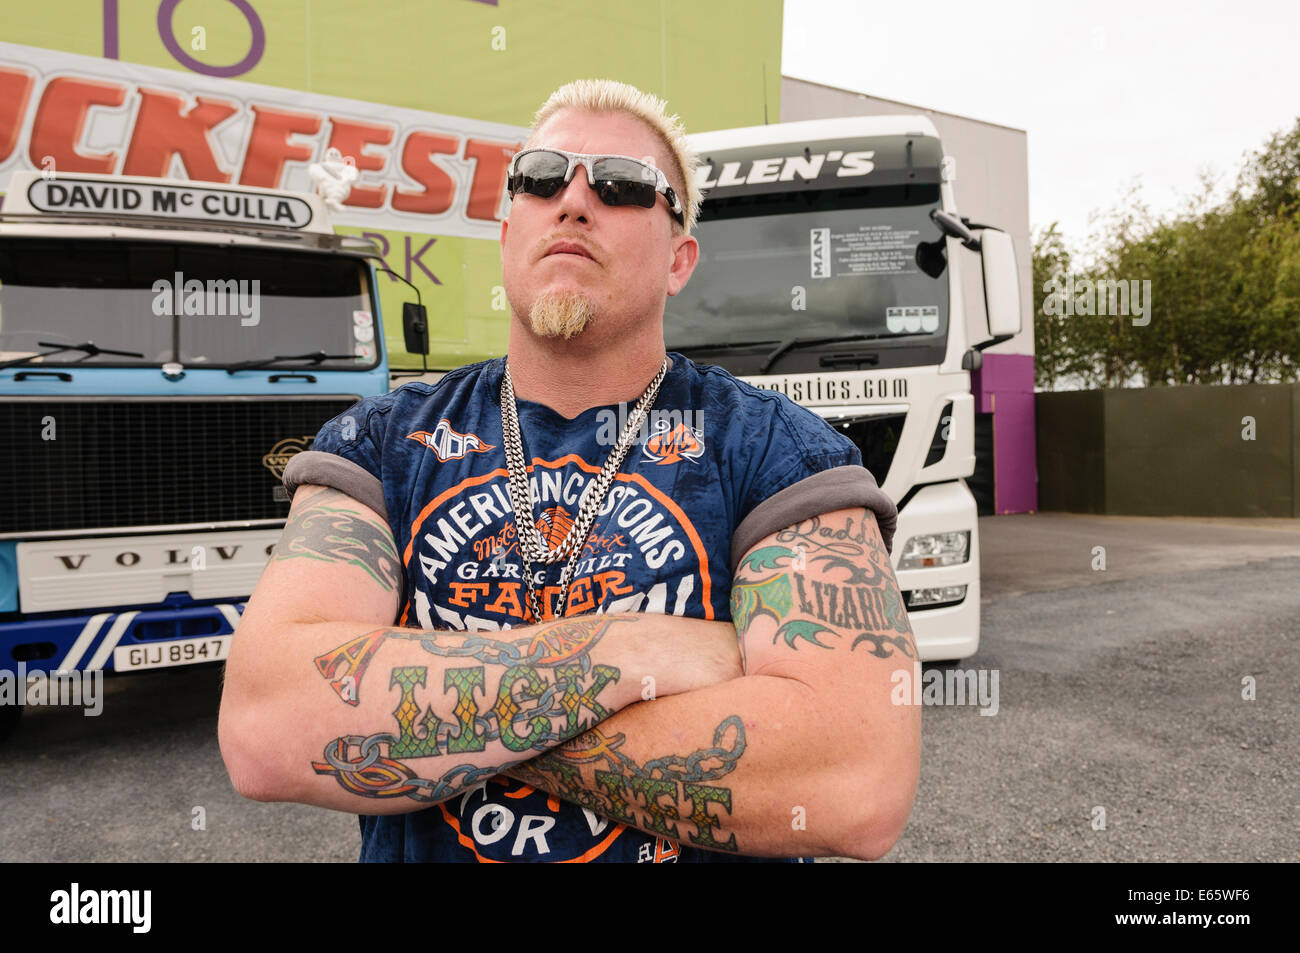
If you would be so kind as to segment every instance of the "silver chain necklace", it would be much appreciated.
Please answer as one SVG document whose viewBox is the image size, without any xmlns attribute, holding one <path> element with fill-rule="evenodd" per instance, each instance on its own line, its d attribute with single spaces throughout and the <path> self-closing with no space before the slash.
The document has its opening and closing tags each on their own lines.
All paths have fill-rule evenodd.
<svg viewBox="0 0 1300 953">
<path fill-rule="evenodd" d="M 669 365 L 666 355 L 663 364 L 629 417 L 623 431 L 596 478 L 590 482 L 580 497 L 577 516 L 563 540 L 555 548 L 549 548 L 536 527 L 514 391 L 507 360 L 500 392 L 504 447 L 508 470 L 508 493 L 515 520 L 529 607 L 536 623 L 542 621 L 540 594 L 534 587 L 532 564 L 536 562 L 550 565 L 569 555 L 560 582 L 559 601 L 555 618 L 564 616 L 567 604 L 568 590 L 588 536 L 609 489 L 657 395 Z"/>
</svg>

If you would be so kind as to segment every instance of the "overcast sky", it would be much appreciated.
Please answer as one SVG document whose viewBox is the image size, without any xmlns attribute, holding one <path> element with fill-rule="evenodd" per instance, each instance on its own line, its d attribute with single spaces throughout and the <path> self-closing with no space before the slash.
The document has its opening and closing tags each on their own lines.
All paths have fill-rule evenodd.
<svg viewBox="0 0 1300 953">
<path fill-rule="evenodd" d="M 1194 0 L 1068 0 L 1034 3 L 1029 0 L 929 0 L 919 3 L 902 0 L 784 0 L 783 71 L 785 75 L 1024 129 L 1028 134 L 1031 227 L 1036 231 L 1055 220 L 1075 248 L 1087 238 L 1089 213 L 1114 207 L 1133 180 L 1140 180 L 1145 201 L 1155 210 L 1172 210 L 1198 188 L 1199 171 L 1208 167 L 1229 185 L 1245 151 L 1260 148 L 1270 133 L 1291 128 L 1300 114 L 1300 6 L 1292 0 L 1236 0 L 1230 4 Z"/>
</svg>

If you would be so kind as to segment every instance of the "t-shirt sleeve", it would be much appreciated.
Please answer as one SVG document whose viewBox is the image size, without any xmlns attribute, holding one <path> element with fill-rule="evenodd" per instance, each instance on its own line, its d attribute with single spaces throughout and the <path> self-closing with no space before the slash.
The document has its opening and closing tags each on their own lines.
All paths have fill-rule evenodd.
<svg viewBox="0 0 1300 953">
<path fill-rule="evenodd" d="M 376 398 L 367 398 L 323 425 L 313 442 L 312 449 L 298 453 L 290 461 L 284 471 L 283 484 L 291 499 L 299 485 L 312 484 L 327 486 L 339 490 L 369 507 L 386 520 L 387 510 L 382 483 L 381 457 L 383 414 Z"/>
<path fill-rule="evenodd" d="M 898 511 L 893 501 L 880 489 L 874 477 L 862 464 L 861 454 L 855 445 L 813 413 L 791 402 L 783 401 L 775 406 L 765 444 L 761 444 L 754 466 L 755 474 L 740 510 L 742 517 L 732 537 L 731 566 L 733 573 L 746 552 L 765 537 L 809 518 L 847 508 L 863 506 L 875 514 L 887 552 L 891 552 Z"/>
</svg>

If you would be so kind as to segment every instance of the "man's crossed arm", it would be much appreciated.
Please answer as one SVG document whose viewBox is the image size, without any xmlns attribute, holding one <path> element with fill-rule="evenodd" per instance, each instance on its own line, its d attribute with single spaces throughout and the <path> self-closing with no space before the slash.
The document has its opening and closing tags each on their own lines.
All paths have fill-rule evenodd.
<svg viewBox="0 0 1300 953">
<path fill-rule="evenodd" d="M 742 559 L 732 582 L 732 616 L 745 659 L 745 677 L 674 696 L 635 704 L 568 743 L 508 770 L 507 774 L 619 822 L 702 848 L 768 856 L 850 856 L 873 860 L 887 853 L 901 834 L 911 808 L 919 772 L 920 708 L 892 703 L 893 672 L 911 669 L 917 654 L 900 593 L 873 513 L 857 509 L 838 511 L 800 523 L 759 541 Z"/>
<path fill-rule="evenodd" d="M 739 653 L 730 626 L 695 619 L 629 614 L 570 617 L 499 632 L 458 632 L 394 627 L 402 570 L 390 528 L 375 511 L 333 488 L 303 486 L 297 491 L 285 531 L 243 614 L 227 663 L 219 723 L 219 743 L 233 783 L 240 793 L 259 800 L 294 801 L 365 814 L 407 813 L 448 798 L 579 734 L 642 697 L 642 680 L 652 673 L 666 694 L 690 691 L 741 675 Z"/>
<path fill-rule="evenodd" d="M 403 813 L 442 801 L 502 771 L 615 820 L 708 849 L 777 856 L 838 854 L 870 858 L 884 854 L 900 834 L 912 802 L 919 762 L 919 710 L 890 705 L 890 673 L 916 658 L 910 628 L 873 515 L 863 509 L 835 512 L 773 535 L 746 553 L 735 576 L 732 625 L 656 614 L 579 616 L 498 632 L 469 633 L 393 628 L 401 569 L 387 524 L 367 507 L 334 490 L 302 487 L 283 537 L 249 604 L 228 662 L 220 725 L 222 752 L 238 791 L 255 799 L 299 801 L 359 813 Z M 736 643 L 746 655 L 742 676 Z"/>
</svg>

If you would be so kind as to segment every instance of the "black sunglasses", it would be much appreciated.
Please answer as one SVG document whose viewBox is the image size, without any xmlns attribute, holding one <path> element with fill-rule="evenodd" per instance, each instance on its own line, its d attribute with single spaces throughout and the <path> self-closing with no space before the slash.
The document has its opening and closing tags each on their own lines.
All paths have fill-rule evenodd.
<svg viewBox="0 0 1300 953">
<path fill-rule="evenodd" d="M 567 186 L 579 164 L 586 169 L 589 184 L 605 205 L 612 206 L 635 206 L 652 209 L 657 194 L 663 194 L 674 219 L 684 227 L 684 213 L 680 201 L 661 170 L 644 162 L 627 156 L 613 155 L 578 154 L 556 149 L 530 149 L 519 152 L 512 158 L 508 171 L 507 188 L 512 199 L 518 193 L 549 199 Z"/>
</svg>

